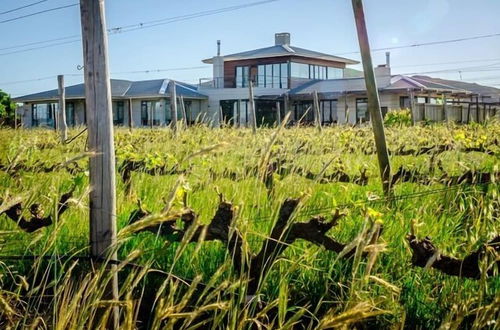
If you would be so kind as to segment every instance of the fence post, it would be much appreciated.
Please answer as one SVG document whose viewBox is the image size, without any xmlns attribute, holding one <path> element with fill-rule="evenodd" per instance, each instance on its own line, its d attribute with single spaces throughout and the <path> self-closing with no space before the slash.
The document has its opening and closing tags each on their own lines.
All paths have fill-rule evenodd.
<svg viewBox="0 0 500 330">
<path fill-rule="evenodd" d="M 319 99 L 317 91 L 315 90 L 313 93 L 313 106 L 314 110 L 315 124 L 319 132 L 322 132 L 321 118 L 319 104 Z"/>
<path fill-rule="evenodd" d="M 107 49 L 108 49 L 106 24 L 104 10 L 104 0 L 80 0 L 80 8 L 82 32 L 86 105 L 89 149 L 95 153 L 90 158 L 90 169 L 89 173 L 91 190 L 89 195 L 90 213 L 90 233 L 91 255 L 98 258 L 108 257 L 114 259 L 118 258 L 115 247 L 116 241 L 116 207 L 115 174 L 115 157 L 112 116 L 111 92 L 108 65 Z M 116 266 L 109 266 L 112 274 L 110 284 L 105 290 L 104 299 L 118 300 L 118 277 L 115 271 Z M 118 308 L 113 308 L 112 328 L 118 328 L 119 322 Z"/>
<path fill-rule="evenodd" d="M 152 130 L 154 126 L 154 120 L 156 105 L 156 101 L 151 101 L 151 105 L 149 121 L 150 127 Z"/>
<path fill-rule="evenodd" d="M 250 123 L 252 127 L 253 134 L 256 134 L 256 118 L 255 107 L 253 89 L 253 83 L 250 79 L 249 84 L 249 102 L 248 106 L 249 106 L 250 119 Z"/>
<path fill-rule="evenodd" d="M 281 125 L 281 110 L 280 101 L 277 101 L 276 104 L 277 123 L 278 126 Z"/>
<path fill-rule="evenodd" d="M 184 129 L 187 129 L 187 114 L 186 112 L 184 100 L 182 94 L 179 98 L 180 102 L 179 101 L 180 105 L 183 119 L 183 125 Z"/>
<path fill-rule="evenodd" d="M 416 125 L 416 116 L 417 108 L 416 110 L 414 91 L 411 89 L 409 89 L 410 107 L 411 114 L 412 120 L 412 124 L 415 125 Z"/>
<path fill-rule="evenodd" d="M 378 92 L 372 62 L 363 6 L 362 0 L 352 0 L 353 9 L 354 13 L 363 66 L 368 99 L 368 109 L 371 117 L 378 159 L 384 192 L 387 196 L 391 194 L 391 170 L 382 117 Z"/>
<path fill-rule="evenodd" d="M 132 109 L 132 100 L 130 97 L 128 100 L 128 122 L 129 130 L 132 131 L 133 126 Z"/>
<path fill-rule="evenodd" d="M 224 123 L 223 113 L 223 109 L 222 106 L 219 106 L 218 111 L 219 109 L 218 114 L 219 129 L 220 128 L 222 128 Z"/>
<path fill-rule="evenodd" d="M 65 97 L 64 76 L 62 75 L 58 75 L 57 80 L 58 78 L 58 82 L 59 104 L 59 126 L 61 133 L 61 142 L 64 143 L 67 139 L 67 126 L 66 122 L 65 103 Z"/>
<path fill-rule="evenodd" d="M 170 86 L 170 95 L 171 115 L 171 120 L 172 128 L 176 133 L 177 131 L 177 102 L 176 89 L 176 85 L 175 81 L 172 80 Z"/>
</svg>

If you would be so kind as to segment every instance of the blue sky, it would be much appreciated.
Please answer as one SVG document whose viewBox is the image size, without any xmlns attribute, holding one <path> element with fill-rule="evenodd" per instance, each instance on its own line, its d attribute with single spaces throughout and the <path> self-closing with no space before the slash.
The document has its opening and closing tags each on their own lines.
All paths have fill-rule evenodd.
<svg viewBox="0 0 500 330">
<path fill-rule="evenodd" d="M 226 54 L 273 45 L 275 32 L 291 32 L 292 45 L 332 54 L 354 52 L 359 49 L 350 0 L 280 0 L 275 2 L 211 16 L 206 16 L 124 33 L 111 34 L 109 38 L 109 59 L 112 78 L 137 80 L 163 78 L 171 78 L 193 83 L 211 76 L 211 67 L 200 63 L 202 59 L 215 55 L 217 38 L 222 41 L 222 53 Z M 364 0 L 369 35 L 372 49 L 387 47 L 500 33 L 500 0 Z M 56 74 L 66 74 L 66 85 L 82 82 L 77 66 L 82 64 L 82 42 L 72 43 L 12 54 L 7 53 L 48 44 L 36 45 L 24 48 L 10 48 L 17 45 L 81 34 L 79 6 L 69 8 L 0 24 L 0 31 L 3 41 L 0 47 L 0 88 L 15 96 L 57 87 Z M 453 69 L 453 72 L 434 72 L 427 75 L 452 79 L 461 79 L 500 87 L 500 36 L 456 43 L 391 50 L 392 73 L 413 73 Z M 106 0 L 107 26 L 111 28 L 254 2 L 258 0 L 185 0 L 181 1 L 163 0 Z M 38 5 L 0 16 L 1 21 L 42 10 L 77 3 L 79 0 L 48 0 Z M 37 0 L 1 0 L 0 12 L 32 3 Z M 192 68 L 154 73 L 122 73 L 127 72 L 172 68 Z M 385 60 L 384 51 L 373 53 L 374 64 L 382 64 Z M 358 53 L 343 56 L 359 60 Z"/>
</svg>

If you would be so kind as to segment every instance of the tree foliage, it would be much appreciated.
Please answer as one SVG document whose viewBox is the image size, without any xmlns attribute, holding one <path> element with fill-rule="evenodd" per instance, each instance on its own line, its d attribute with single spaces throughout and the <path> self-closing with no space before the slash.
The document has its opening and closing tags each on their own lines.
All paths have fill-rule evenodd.
<svg viewBox="0 0 500 330">
<path fill-rule="evenodd" d="M 2 90 L 0 90 L 0 126 L 9 126 L 13 127 L 14 125 L 16 107 L 16 103 L 14 103 L 11 99 L 10 95 L 5 92 Z"/>
</svg>

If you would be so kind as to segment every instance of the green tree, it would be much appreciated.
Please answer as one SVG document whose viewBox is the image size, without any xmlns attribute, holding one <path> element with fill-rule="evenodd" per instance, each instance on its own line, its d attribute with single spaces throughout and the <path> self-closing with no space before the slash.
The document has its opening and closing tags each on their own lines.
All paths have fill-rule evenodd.
<svg viewBox="0 0 500 330">
<path fill-rule="evenodd" d="M 0 126 L 9 126 L 14 127 L 15 113 L 16 109 L 16 105 L 11 99 L 10 95 L 5 92 L 1 90 L 0 91 Z"/>
</svg>

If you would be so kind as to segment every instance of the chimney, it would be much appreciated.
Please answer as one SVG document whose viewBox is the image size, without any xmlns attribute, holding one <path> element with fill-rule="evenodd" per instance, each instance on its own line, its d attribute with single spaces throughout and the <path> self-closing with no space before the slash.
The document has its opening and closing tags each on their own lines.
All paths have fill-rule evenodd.
<svg viewBox="0 0 500 330">
<path fill-rule="evenodd" d="M 390 68 L 390 52 L 387 52 L 385 53 L 386 57 L 386 67 Z"/>
<path fill-rule="evenodd" d="M 220 56 L 221 42 L 220 40 L 217 40 L 217 56 Z"/>
<path fill-rule="evenodd" d="M 276 33 L 275 36 L 275 45 L 290 45 L 290 33 L 285 32 L 283 33 Z"/>
</svg>

